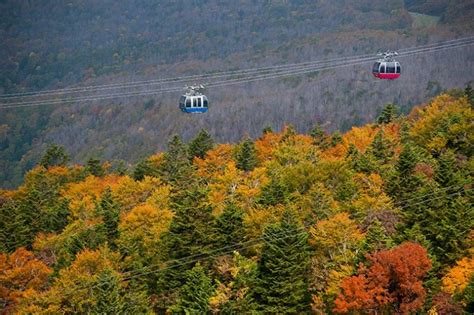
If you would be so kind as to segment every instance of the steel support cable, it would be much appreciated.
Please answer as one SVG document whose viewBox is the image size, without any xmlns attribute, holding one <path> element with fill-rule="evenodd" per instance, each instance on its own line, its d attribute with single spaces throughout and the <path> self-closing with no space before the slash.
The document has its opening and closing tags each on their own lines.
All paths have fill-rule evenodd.
<svg viewBox="0 0 474 315">
<path fill-rule="evenodd" d="M 364 60 L 357 60 L 353 62 L 349 62 L 342 64 L 313 67 L 306 67 L 299 69 L 282 71 L 275 73 L 264 74 L 257 76 L 247 77 L 235 79 L 231 79 L 214 82 L 209 83 L 209 87 L 223 86 L 248 82 L 252 82 L 288 76 L 299 75 L 324 70 L 336 69 L 337 68 L 361 64 L 373 61 L 373 56 Z M 49 101 L 44 100 L 32 102 L 6 103 L 0 106 L 0 109 L 5 108 L 11 108 L 58 104 L 67 103 L 72 103 L 80 101 L 90 101 L 115 98 L 151 95 L 159 94 L 169 92 L 175 92 L 182 89 L 178 87 L 175 88 L 172 87 L 158 90 L 148 90 L 140 92 L 123 93 L 119 94 L 101 95 L 78 98 L 64 99 L 56 99 Z M 411 52 L 407 52 L 399 55 L 399 57 L 413 56 L 419 54 L 439 51 L 443 50 L 468 46 L 474 44 L 474 40 L 469 42 L 440 46 L 432 48 L 420 49 Z"/>
<path fill-rule="evenodd" d="M 50 105 L 68 103 L 73 103 L 83 101 L 92 101 L 106 99 L 141 96 L 161 94 L 161 93 L 182 91 L 182 87 L 170 87 L 165 89 L 153 90 L 147 90 L 143 91 L 113 94 L 79 97 L 66 99 L 58 99 L 33 101 L 29 101 L 13 103 L 8 103 L 0 104 L 0 109 L 5 108 L 27 107 L 45 105 Z M 320 69 L 327 69 L 327 65 L 326 67 L 307 67 L 300 70 L 283 71 L 277 72 L 278 76 L 296 75 L 301 71 L 311 69 L 312 72 L 317 71 Z M 257 76 L 247 77 L 227 80 L 217 81 L 220 85 L 221 83 L 247 80 L 251 82 L 256 78 L 264 78 L 272 76 L 276 74 L 272 73 L 270 74 L 265 74 Z M 215 86 L 215 82 L 211 82 L 208 87 Z"/>
<path fill-rule="evenodd" d="M 148 90 L 140 92 L 134 92 L 116 94 L 98 95 L 82 97 L 77 97 L 70 99 L 39 100 L 39 101 L 27 102 L 7 103 L 3 106 L 13 106 L 26 104 L 33 105 L 47 103 L 51 104 L 65 102 L 74 102 L 74 100 L 90 100 L 96 100 L 100 97 L 107 99 L 113 97 L 111 96 L 118 97 L 136 96 L 140 93 L 147 96 L 149 92 L 154 93 L 166 92 L 171 89 L 175 91 L 173 87 L 157 90 Z M 403 55 L 408 54 L 406 53 L 412 54 L 416 52 L 419 52 L 431 50 L 439 50 L 439 48 L 448 48 L 457 47 L 461 44 L 471 44 L 469 43 L 460 43 L 450 44 L 450 46 L 440 46 L 432 48 L 426 48 L 414 50 L 410 52 L 403 53 Z M 291 72 L 299 70 L 303 70 L 312 69 L 312 67 L 306 66 L 300 69 L 290 69 Z M 268 73 L 264 76 L 270 76 L 276 73 Z M 354 62 L 355 61 L 360 58 L 354 58 Z M 238 79 L 236 79 L 229 79 L 234 81 Z M 349 63 L 352 60 L 348 60 Z M 241 78 L 240 80 L 246 78 Z M 175 89 L 180 89 L 179 87 Z"/>
<path fill-rule="evenodd" d="M 278 78 L 286 76 L 298 75 L 310 73 L 318 71 L 335 69 L 343 67 L 363 64 L 374 61 L 372 57 L 371 59 L 362 60 L 343 64 L 339 64 L 334 66 L 322 67 L 310 69 L 306 69 L 300 70 L 293 72 L 288 72 L 280 74 L 275 74 L 263 75 L 259 77 L 254 77 L 247 79 L 235 79 L 229 80 L 213 83 L 208 84 L 209 87 L 216 87 L 257 81 Z M 400 57 L 405 57 L 417 55 L 425 53 L 440 51 L 448 49 L 461 47 L 468 46 L 474 44 L 474 40 L 472 42 L 462 45 L 443 47 L 438 48 L 434 50 L 422 50 L 411 53 L 405 53 L 398 56 Z"/>
<path fill-rule="evenodd" d="M 263 71 L 258 71 L 261 72 L 266 72 L 288 70 L 288 69 L 293 70 L 304 67 L 313 66 L 320 64 L 324 64 L 333 63 L 339 61 L 349 61 L 356 60 L 362 58 L 372 57 L 372 55 L 362 55 L 351 58 L 348 57 L 338 58 L 331 60 L 327 60 L 297 64 L 291 68 L 290 65 L 276 66 L 272 68 L 267 68 Z M 150 82 L 143 84 L 136 84 L 132 83 L 128 85 L 124 85 L 118 84 L 112 88 L 138 88 L 147 86 L 160 84 L 163 85 L 172 83 L 176 83 L 185 81 L 189 81 L 191 79 L 183 77 L 185 78 L 177 80 L 167 82 L 159 80 L 154 83 L 150 81 Z M 200 77 L 203 79 L 214 79 L 220 77 L 237 76 L 240 72 L 240 75 L 249 75 L 253 72 L 255 74 L 259 74 L 256 72 L 249 70 L 244 70 L 236 71 L 232 74 L 216 75 L 199 75 L 196 77 Z M 427 49 L 440 47 L 442 46 L 438 45 L 433 47 L 421 48 L 422 49 Z M 90 92 L 96 92 L 102 89 L 91 89 Z M 6 103 L 12 105 L 19 105 L 22 103 Z M 458 43 L 454 43 L 449 45 L 460 44 Z M 25 103 L 32 103 L 31 102 L 22 102 Z M 48 100 L 42 100 L 46 102 Z M 74 93 L 78 93 L 78 91 Z"/>
<path fill-rule="evenodd" d="M 59 101 L 63 100 L 67 101 L 75 99 L 81 99 L 84 97 L 75 97 L 71 98 L 67 98 L 61 99 L 54 98 L 50 100 L 46 99 L 35 101 L 25 101 L 10 103 L 4 103 L 0 105 L 12 106 L 16 105 L 31 104 L 37 104 L 55 101 Z M 117 95 L 117 97 L 126 96 L 130 93 L 130 94 L 135 93 L 144 93 L 162 91 L 160 90 L 147 90 L 140 92 L 132 92 L 116 94 L 106 94 L 90 96 L 84 96 L 94 98 L 99 97 L 108 97 L 113 95 Z M 293 69 L 282 69 L 277 71 L 273 71 L 274 73 L 263 73 L 260 75 L 269 75 L 277 73 L 280 73 L 288 71 L 292 71 L 303 70 L 315 67 L 319 65 L 315 65 L 313 66 L 296 67 Z M 168 91 L 166 90 L 170 89 L 177 89 L 182 90 L 182 87 L 169 87 L 162 90 Z M 326 61 L 321 64 L 327 64 L 334 63 L 337 61 Z M 251 77 L 248 78 L 254 77 L 255 74 L 250 73 Z M 373 59 L 373 56 L 363 57 Z M 243 78 L 238 78 L 241 79 Z M 234 80 L 236 79 L 231 79 Z M 222 80 L 225 81 L 227 80 Z M 144 86 L 139 86 L 142 87 Z"/>
<path fill-rule="evenodd" d="M 205 74 L 162 79 L 152 80 L 138 81 L 126 83 L 120 83 L 96 86 L 82 87 L 59 90 L 42 91 L 0 95 L 0 99 L 8 99 L 40 96 L 44 95 L 48 95 L 96 91 L 113 89 L 134 88 L 160 84 L 162 85 L 172 83 L 187 82 L 198 79 L 210 79 L 233 76 L 253 74 L 254 73 L 275 71 L 286 68 L 299 67 L 342 61 L 347 59 L 351 59 L 351 57 L 342 57 L 340 58 L 295 64 L 284 65 L 264 67 L 260 68 L 220 72 Z M 366 57 L 373 56 L 373 54 L 369 55 L 364 55 L 353 57 L 352 58 Z"/>
<path fill-rule="evenodd" d="M 328 60 L 323 60 L 273 66 L 252 68 L 240 70 L 225 71 L 199 75 L 183 76 L 172 78 L 168 78 L 153 80 L 147 80 L 124 83 L 118 83 L 102 85 L 94 85 L 83 87 L 67 88 L 61 89 L 47 90 L 35 92 L 31 92 L 15 93 L 0 95 L 0 99 L 17 98 L 30 96 L 58 94 L 75 93 L 85 91 L 94 91 L 110 89 L 115 89 L 127 87 L 139 87 L 145 85 L 173 83 L 181 81 L 187 81 L 201 78 L 206 79 L 217 77 L 223 77 L 256 72 L 278 70 L 276 69 L 295 67 L 303 67 L 303 66 L 342 61 L 355 58 L 365 58 L 373 55 L 361 55 L 353 57 L 348 56 L 336 58 Z M 419 46 L 408 48 L 403 48 L 399 50 L 400 52 L 405 51 L 409 51 L 415 49 L 430 48 L 451 43 L 461 42 L 474 39 L 474 35 L 473 37 L 467 37 Z"/>
</svg>

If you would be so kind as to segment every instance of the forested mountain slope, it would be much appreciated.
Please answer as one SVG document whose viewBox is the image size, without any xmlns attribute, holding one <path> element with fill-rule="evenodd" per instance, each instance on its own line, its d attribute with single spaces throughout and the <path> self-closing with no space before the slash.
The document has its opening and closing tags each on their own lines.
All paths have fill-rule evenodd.
<svg viewBox="0 0 474 315">
<path fill-rule="evenodd" d="M 130 169 L 111 167 L 110 163 L 91 160 L 84 166 L 69 163 L 67 153 L 60 147 L 52 146 L 18 189 L 0 191 L 0 307 L 7 313 L 61 314 L 66 313 L 205 313 L 227 314 L 244 313 L 348 313 L 352 312 L 458 314 L 474 312 L 474 224 L 473 191 L 474 95 L 471 89 L 452 91 L 434 98 L 428 104 L 414 108 L 408 116 L 398 116 L 395 107 L 387 105 L 375 122 L 340 133 L 327 134 L 317 125 L 307 134 L 298 134 L 291 125 L 278 133 L 266 128 L 255 141 L 246 137 L 237 144 L 216 144 L 208 132 L 202 131 L 187 144 L 178 135 L 169 139 L 167 151 L 150 156 Z"/>
<path fill-rule="evenodd" d="M 184 1 L 73 1 L 65 2 L 49 1 L 0 1 L 0 93 L 12 93 L 84 85 L 82 86 L 144 80 L 234 69 L 308 61 L 375 53 L 380 50 L 413 47 L 472 34 L 472 6 L 466 1 L 452 1 L 448 4 L 434 1 L 359 0 L 355 1 Z M 415 104 L 425 101 L 442 90 L 462 86 L 472 80 L 472 46 L 403 58 L 403 78 L 395 82 L 381 82 L 373 79 L 370 73 L 370 64 L 343 68 L 307 75 L 211 89 L 206 92 L 211 100 L 211 111 L 203 116 L 184 116 L 176 107 L 180 92 L 154 96 L 92 101 L 78 104 L 63 104 L 0 111 L 0 183 L 4 188 L 19 185 L 25 171 L 37 163 L 47 144 L 56 143 L 66 147 L 75 162 L 84 162 L 91 157 L 134 162 L 159 149 L 164 149 L 170 135 L 177 133 L 189 141 L 202 128 L 206 128 L 219 142 L 236 141 L 246 133 L 255 137 L 266 124 L 280 131 L 285 123 L 292 123 L 299 132 L 307 132 L 315 122 L 322 124 L 326 130 L 345 129 L 373 120 L 384 104 L 393 102 L 407 111 Z M 420 29 L 410 11 L 436 16 L 438 25 Z"/>
</svg>

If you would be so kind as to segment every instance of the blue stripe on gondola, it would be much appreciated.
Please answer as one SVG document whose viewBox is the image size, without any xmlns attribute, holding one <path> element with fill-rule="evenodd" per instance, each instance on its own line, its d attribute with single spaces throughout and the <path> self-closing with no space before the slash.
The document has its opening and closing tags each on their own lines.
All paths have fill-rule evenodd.
<svg viewBox="0 0 474 315">
<path fill-rule="evenodd" d="M 188 113 L 204 113 L 208 111 L 208 108 L 186 108 L 185 106 L 184 110 L 182 107 L 182 111 Z"/>
</svg>

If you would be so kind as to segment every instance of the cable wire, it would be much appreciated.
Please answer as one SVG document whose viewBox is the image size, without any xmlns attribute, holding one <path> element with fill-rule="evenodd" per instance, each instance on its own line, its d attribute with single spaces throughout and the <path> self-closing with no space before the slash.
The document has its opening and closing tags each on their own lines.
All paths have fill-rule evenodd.
<svg viewBox="0 0 474 315">
<path fill-rule="evenodd" d="M 218 87 L 257 81 L 273 79 L 288 76 L 300 75 L 323 70 L 327 70 L 367 63 L 373 60 L 373 57 L 369 58 L 335 65 L 314 67 L 306 67 L 299 69 L 282 71 L 275 73 L 264 74 L 257 76 L 247 77 L 235 79 L 231 79 L 208 83 L 208 87 Z M 81 101 L 91 101 L 107 99 L 130 97 L 150 95 L 155 95 L 170 92 L 176 92 L 182 89 L 179 87 L 172 87 L 158 90 L 148 90 L 144 91 L 105 95 L 79 97 L 68 99 L 55 99 L 48 101 L 43 100 L 30 102 L 7 103 L 0 105 L 0 109 L 37 106 L 46 105 L 50 105 L 66 103 L 75 103 Z M 403 57 L 416 55 L 424 53 L 435 52 L 443 50 L 468 46 L 474 44 L 474 41 L 459 43 L 424 49 L 419 49 L 412 52 L 401 53 L 399 57 Z"/>
<path fill-rule="evenodd" d="M 368 60 L 372 60 L 374 56 L 368 55 L 361 55 L 350 58 L 346 57 L 337 58 L 330 60 L 325 60 L 295 64 L 274 66 L 224 72 L 208 75 L 208 74 L 157 80 L 140 81 L 122 84 L 114 84 L 99 86 L 92 86 L 81 88 L 73 88 L 68 90 L 76 93 L 82 91 L 97 91 L 102 89 L 132 87 L 137 88 L 157 84 L 161 84 L 179 82 L 193 78 L 205 78 L 209 79 L 221 77 L 225 77 L 239 75 L 252 75 L 252 78 L 247 78 L 250 82 L 255 81 L 255 74 L 262 72 L 265 76 L 278 75 L 298 75 L 298 70 L 304 71 L 317 70 L 317 66 L 339 62 L 350 62 L 344 66 L 351 65 L 350 61 Z M 49 100 L 31 101 L 1 104 L 0 108 L 8 108 L 21 107 L 19 105 L 41 105 L 62 103 L 66 103 L 123 97 L 157 94 L 168 92 L 174 92 L 182 89 L 181 88 L 167 88 L 159 90 L 149 90 L 140 92 L 103 95 L 84 97 L 78 97 L 70 99 L 59 99 Z M 443 48 L 455 48 L 472 44 L 474 37 L 465 38 L 411 48 L 402 49 L 400 55 L 414 54 L 418 52 L 428 52 L 442 49 Z M 29 92 L 24 93 L 20 96 L 21 93 L 4 95 L 0 96 L 0 99 L 17 98 L 24 97 L 27 93 L 31 96 L 45 95 L 55 93 L 65 93 L 66 89 L 61 90 L 54 90 L 35 92 Z M 263 73 L 270 71 L 279 71 L 282 73 Z M 234 83 L 238 79 L 232 79 Z"/>
</svg>

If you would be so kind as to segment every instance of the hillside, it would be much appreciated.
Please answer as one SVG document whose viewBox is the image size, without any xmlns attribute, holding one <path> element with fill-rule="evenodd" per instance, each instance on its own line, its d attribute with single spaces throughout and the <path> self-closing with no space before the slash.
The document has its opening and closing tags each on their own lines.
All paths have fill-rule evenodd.
<svg viewBox="0 0 474 315">
<path fill-rule="evenodd" d="M 402 49 L 472 35 L 472 7 L 465 1 L 399 1 L 388 0 L 326 1 L 176 1 L 166 3 L 135 0 L 121 1 L 21 1 L 5 0 L 0 2 L 0 89 L 0 94 L 145 80 L 218 71 L 249 68 L 375 53 L 387 49 Z M 180 134 L 187 142 L 205 127 L 218 142 L 236 142 L 247 133 L 255 138 L 266 124 L 280 131 L 285 124 L 293 124 L 299 132 L 308 132 L 316 121 L 327 131 L 346 130 L 373 120 L 385 104 L 394 103 L 407 112 L 416 104 L 427 100 L 441 91 L 463 86 L 474 79 L 470 70 L 474 66 L 472 46 L 402 58 L 403 78 L 395 82 L 380 82 L 372 78 L 368 64 L 298 76 L 206 90 L 211 102 L 209 114 L 198 116 L 183 115 L 176 107 L 180 92 L 154 96 L 116 99 L 18 109 L 0 110 L 0 187 L 16 187 L 21 183 L 24 173 L 35 165 L 49 144 L 54 143 L 64 146 L 75 162 L 85 163 L 90 157 L 133 163 L 156 151 L 165 149 L 167 139 L 174 134 Z"/>
<path fill-rule="evenodd" d="M 186 144 L 178 135 L 169 139 L 167 151 L 149 156 L 131 168 L 91 159 L 83 166 L 68 162 L 67 151 L 52 145 L 34 168 L 26 174 L 23 185 L 17 189 L 0 191 L 0 307 L 7 313 L 159 313 L 292 313 L 305 314 L 365 312 L 463 314 L 473 312 L 474 262 L 473 154 L 474 150 L 474 95 L 471 89 L 449 91 L 412 110 L 408 115 L 398 115 L 396 107 L 387 105 L 374 122 L 339 133 L 326 133 L 318 124 L 307 134 L 300 134 L 290 125 L 277 133 L 266 127 L 257 139 L 243 138 L 238 144 L 219 144 L 204 130 Z"/>
</svg>

